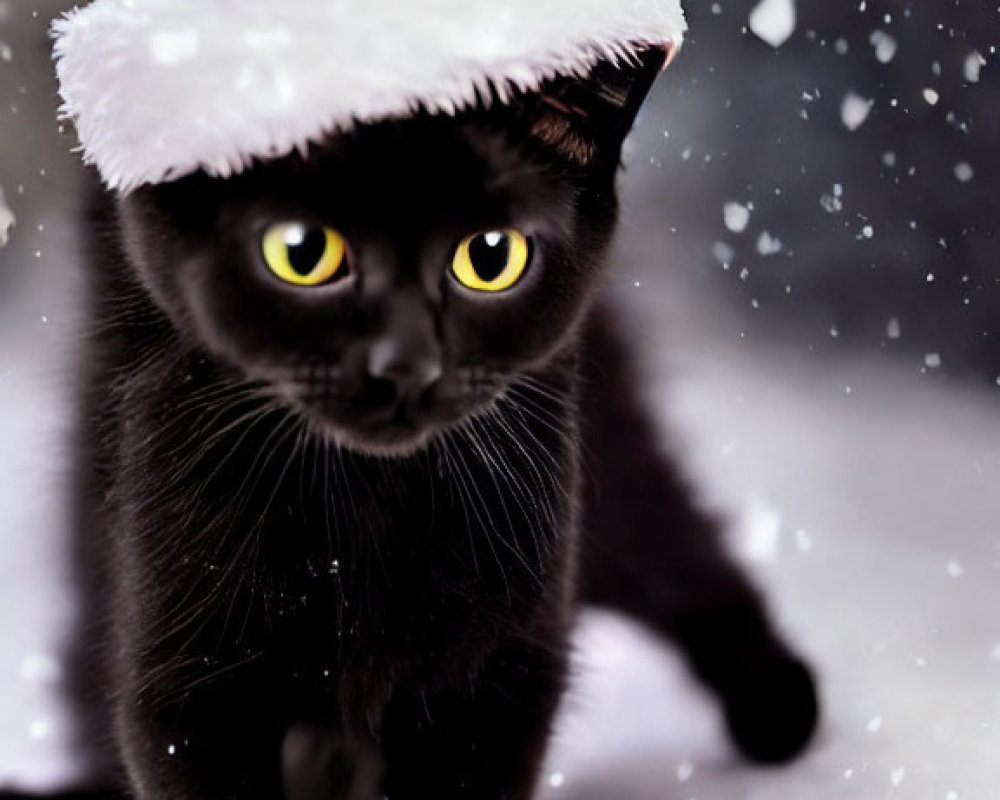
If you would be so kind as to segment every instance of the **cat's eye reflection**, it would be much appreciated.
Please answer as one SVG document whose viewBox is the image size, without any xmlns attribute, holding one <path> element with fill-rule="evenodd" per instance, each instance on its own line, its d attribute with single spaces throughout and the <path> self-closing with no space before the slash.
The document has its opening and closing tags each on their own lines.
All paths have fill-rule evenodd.
<svg viewBox="0 0 1000 800">
<path fill-rule="evenodd" d="M 262 249 L 266 264 L 272 273 L 282 280 L 293 285 L 309 287 L 319 286 L 347 276 L 349 272 L 347 262 L 347 246 L 343 237 L 331 228 L 301 223 L 286 223 L 273 226 L 267 230 L 262 240 Z"/>
<path fill-rule="evenodd" d="M 461 284 L 468 288 L 486 292 L 498 292 L 509 288 L 517 282 L 526 270 L 531 256 L 530 241 L 521 233 L 514 228 L 480 233 L 466 238 L 460 243 L 453 258 L 452 271 Z"/>
</svg>

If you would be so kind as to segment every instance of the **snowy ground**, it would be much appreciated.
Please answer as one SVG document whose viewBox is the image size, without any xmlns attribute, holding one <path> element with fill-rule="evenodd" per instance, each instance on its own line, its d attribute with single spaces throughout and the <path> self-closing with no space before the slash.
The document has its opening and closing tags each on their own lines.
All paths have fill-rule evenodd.
<svg viewBox="0 0 1000 800">
<path fill-rule="evenodd" d="M 642 299 L 638 315 L 650 367 L 651 398 L 672 426 L 676 445 L 710 506 L 729 515 L 733 547 L 767 590 L 778 618 L 816 666 L 821 680 L 825 718 L 816 742 L 803 759 L 781 770 L 756 769 L 738 761 L 728 747 L 717 711 L 663 646 L 619 619 L 595 615 L 581 630 L 581 674 L 552 759 L 544 800 L 757 800 L 809 798 L 813 800 L 989 800 L 1000 795 L 1000 392 L 945 382 L 876 353 L 839 360 L 819 359 L 797 340 L 749 344 L 730 309 L 720 306 L 683 267 L 683 242 L 673 246 L 645 220 L 636 226 L 647 234 L 627 239 L 622 258 L 631 268 L 618 284 Z"/>
<path fill-rule="evenodd" d="M 773 355 L 729 352 L 689 367 L 667 392 L 697 472 L 718 506 L 734 511 L 734 542 L 769 589 L 776 612 L 819 668 L 827 717 L 815 745 L 803 760 L 783 770 L 755 770 L 735 761 L 724 740 L 714 707 L 700 697 L 676 662 L 618 619 L 593 618 L 582 632 L 583 675 L 550 770 L 557 774 L 546 798 L 642 800 L 754 800 L 761 798 L 963 800 L 1000 797 L 1000 620 L 996 607 L 1000 577 L 1000 428 L 996 398 L 928 388 L 905 376 L 872 372 L 866 364 L 848 363 L 833 371 L 790 368 Z"/>
<path fill-rule="evenodd" d="M 542 794 L 549 800 L 713 800 L 808 797 L 812 799 L 901 797 L 910 800 L 983 800 L 1000 794 L 1000 620 L 994 607 L 1000 582 L 1000 431 L 997 395 L 937 385 L 874 362 L 813 363 L 777 348 L 750 347 L 735 336 L 727 317 L 696 290 L 662 277 L 643 289 L 654 399 L 677 429 L 678 443 L 709 503 L 732 514 L 735 544 L 769 592 L 778 616 L 818 667 L 827 715 L 816 745 L 803 760 L 783 770 L 756 770 L 733 759 L 715 711 L 668 651 L 615 617 L 590 616 L 580 633 L 580 679 L 568 703 Z M 60 423 L 73 338 L 64 298 L 46 282 L 42 263 L 37 281 L 47 289 L 22 288 L 22 302 L 2 318 L 0 376 L 0 632 L 0 782 L 40 788 L 72 780 L 75 771 L 59 700 L 59 640 L 74 614 L 62 580 L 63 500 L 57 491 L 63 466 Z M 60 253 L 58 240 L 49 239 L 53 259 Z"/>
</svg>

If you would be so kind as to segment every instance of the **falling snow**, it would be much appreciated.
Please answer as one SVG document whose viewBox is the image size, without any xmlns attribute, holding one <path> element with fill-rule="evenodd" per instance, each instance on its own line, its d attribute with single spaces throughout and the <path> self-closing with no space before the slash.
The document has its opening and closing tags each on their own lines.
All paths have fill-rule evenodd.
<svg viewBox="0 0 1000 800">
<path fill-rule="evenodd" d="M 59 662 L 49 656 L 40 654 L 34 654 L 25 657 L 21 662 L 18 670 L 20 679 L 26 683 L 31 684 L 45 685 L 55 683 L 61 676 L 62 671 Z"/>
<path fill-rule="evenodd" d="M 832 214 L 841 212 L 843 209 L 843 199 L 842 201 L 843 190 L 841 184 L 835 184 L 831 191 L 822 195 L 820 199 L 820 205 L 826 212 Z"/>
<path fill-rule="evenodd" d="M 891 772 L 890 779 L 892 786 L 898 788 L 903 782 L 906 776 L 906 769 L 903 767 L 898 767 Z"/>
<path fill-rule="evenodd" d="M 760 234 L 757 241 L 756 248 L 758 253 L 763 256 L 770 256 L 781 252 L 783 248 L 782 242 L 776 237 L 771 235 L 768 231 L 764 230 Z"/>
<path fill-rule="evenodd" d="M 796 25 L 796 12 L 793 0 L 761 0 L 751 13 L 749 17 L 749 26 L 752 32 L 764 41 L 776 48 L 784 44 L 793 35 Z"/>
<path fill-rule="evenodd" d="M 0 187 L 0 247 L 6 245 L 9 240 L 11 230 L 15 224 L 16 219 L 11 208 L 7 205 L 5 195 L 2 187 Z"/>
<path fill-rule="evenodd" d="M 869 39 L 870 44 L 874 47 L 876 58 L 883 64 L 887 64 L 892 61 L 896 53 L 898 45 L 896 39 L 881 29 L 873 31 Z"/>
<path fill-rule="evenodd" d="M 46 718 L 41 718 L 32 721 L 29 726 L 28 732 L 30 737 L 35 740 L 41 740 L 47 738 L 50 734 L 52 730 L 52 721 Z"/>
<path fill-rule="evenodd" d="M 844 98 L 841 107 L 841 120 L 845 127 L 852 131 L 857 130 L 867 119 L 874 102 L 873 100 L 866 99 L 853 92 L 849 92 Z"/>
<path fill-rule="evenodd" d="M 724 242 L 718 241 L 713 244 L 712 252 L 716 260 L 727 268 L 732 264 L 736 254 L 734 249 L 729 245 Z"/>
<path fill-rule="evenodd" d="M 736 202 L 727 202 L 724 206 L 724 221 L 727 228 L 734 233 L 739 233 L 744 231 L 747 227 L 750 217 L 750 207 Z"/>
<path fill-rule="evenodd" d="M 746 501 L 736 534 L 743 555 L 751 561 L 764 562 L 772 561 L 777 555 L 780 543 L 783 516 L 780 511 L 758 496 L 752 496 Z"/>
<path fill-rule="evenodd" d="M 975 171 L 971 164 L 967 162 L 958 162 L 954 168 L 954 173 L 957 180 L 963 183 L 967 183 L 975 177 Z"/>
<path fill-rule="evenodd" d="M 964 63 L 964 75 L 967 81 L 971 83 L 975 83 L 979 82 L 981 73 L 981 68 L 987 64 L 986 59 L 977 51 L 973 51 L 966 59 Z"/>
</svg>

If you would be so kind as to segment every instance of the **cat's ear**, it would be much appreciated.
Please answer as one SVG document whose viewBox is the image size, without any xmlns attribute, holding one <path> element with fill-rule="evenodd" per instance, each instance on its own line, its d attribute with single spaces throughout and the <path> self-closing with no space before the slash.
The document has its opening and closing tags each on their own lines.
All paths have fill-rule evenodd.
<svg viewBox="0 0 1000 800">
<path fill-rule="evenodd" d="M 585 78 L 560 78 L 547 84 L 538 96 L 538 103 L 533 112 L 531 135 L 582 167 L 596 161 L 618 163 L 622 145 L 655 79 L 672 57 L 672 49 L 653 46 L 638 53 L 629 61 L 616 64 L 606 61 L 599 62 Z"/>
</svg>

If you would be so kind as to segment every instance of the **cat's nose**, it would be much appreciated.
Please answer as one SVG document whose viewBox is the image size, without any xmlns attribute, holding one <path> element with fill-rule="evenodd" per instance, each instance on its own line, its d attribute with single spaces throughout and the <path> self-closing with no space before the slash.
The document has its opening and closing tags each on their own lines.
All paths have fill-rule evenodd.
<svg viewBox="0 0 1000 800">
<path fill-rule="evenodd" d="M 370 348 L 368 358 L 368 374 L 375 379 L 390 382 L 394 386 L 397 399 L 415 399 L 442 377 L 442 367 L 437 352 L 430 349 L 407 347 L 396 338 L 386 338 L 375 342 Z"/>
<path fill-rule="evenodd" d="M 415 288 L 398 287 L 383 303 L 381 329 L 370 344 L 367 359 L 367 371 L 369 376 L 385 388 L 392 387 L 392 402 L 415 400 L 427 389 L 441 378 L 442 372 L 441 348 L 437 333 L 433 314 L 424 295 Z"/>
</svg>

